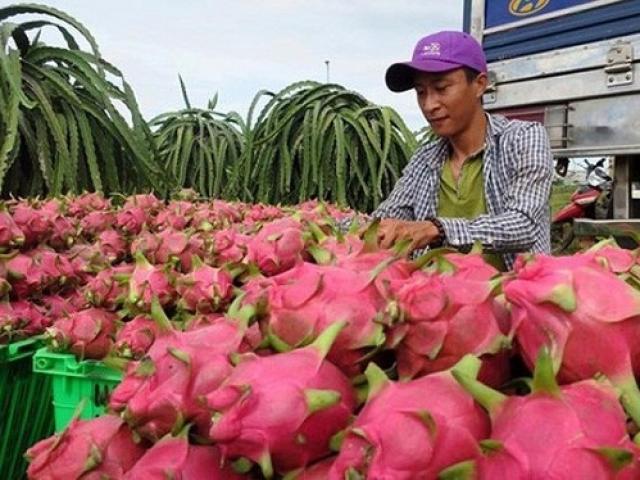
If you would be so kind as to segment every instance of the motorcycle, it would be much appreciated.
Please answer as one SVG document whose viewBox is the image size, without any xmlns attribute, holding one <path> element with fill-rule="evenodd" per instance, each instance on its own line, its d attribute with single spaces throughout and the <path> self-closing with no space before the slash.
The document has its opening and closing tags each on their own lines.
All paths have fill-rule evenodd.
<svg viewBox="0 0 640 480">
<path fill-rule="evenodd" d="M 575 192 L 571 195 L 569 203 L 559 210 L 552 219 L 551 233 L 552 253 L 557 254 L 563 252 L 570 246 L 575 238 L 573 220 L 577 218 L 585 218 L 598 219 L 611 218 L 613 179 L 604 168 L 606 158 L 602 158 L 593 164 L 585 159 L 583 167 L 586 171 L 584 184 L 578 187 Z M 556 168 L 563 170 L 559 172 L 566 175 L 567 167 L 567 161 Z"/>
</svg>

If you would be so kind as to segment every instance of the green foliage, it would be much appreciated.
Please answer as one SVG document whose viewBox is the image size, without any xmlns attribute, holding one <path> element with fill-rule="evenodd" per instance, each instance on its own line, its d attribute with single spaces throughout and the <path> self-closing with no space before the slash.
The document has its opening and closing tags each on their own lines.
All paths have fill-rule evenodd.
<svg viewBox="0 0 640 480">
<path fill-rule="evenodd" d="M 242 161 L 234 165 L 229 192 L 235 192 L 242 200 L 272 203 L 296 203 L 311 198 L 316 198 L 350 206 L 362 211 L 371 211 L 384 199 L 391 190 L 417 145 L 416 140 L 397 113 L 390 108 L 374 105 L 357 93 L 346 89 L 339 85 L 307 81 L 293 84 L 276 94 L 266 91 L 259 91 L 250 107 L 247 120 L 246 144 Z M 263 98 L 269 99 L 253 123 L 254 112 Z"/>
<path fill-rule="evenodd" d="M 160 115 L 150 121 L 151 128 L 155 131 L 156 144 L 162 164 L 177 180 L 180 187 L 191 188 L 203 196 L 218 198 L 228 193 L 229 173 L 239 161 L 243 152 L 245 129 L 244 122 L 238 114 L 234 112 L 223 114 L 215 111 L 217 96 L 209 102 L 207 109 L 192 108 L 183 81 L 179 78 L 186 109 Z"/>
<path fill-rule="evenodd" d="M 162 196 L 173 185 L 173 181 L 159 165 L 151 131 L 139 112 L 134 94 L 119 70 L 102 58 L 95 40 L 84 26 L 63 12 L 50 7 L 32 4 L 22 4 L 0 8 L 0 191 L 4 197 L 10 194 L 23 196 L 56 195 L 67 192 L 94 191 L 127 193 L 142 190 L 154 190 Z M 42 28 L 56 29 L 60 34 L 67 48 L 46 45 L 39 40 Z M 45 19 L 13 23 L 6 20 L 20 14 L 38 14 Z M 82 50 L 72 30 L 90 45 L 90 51 Z M 130 115 L 130 123 L 123 115 Z"/>
</svg>

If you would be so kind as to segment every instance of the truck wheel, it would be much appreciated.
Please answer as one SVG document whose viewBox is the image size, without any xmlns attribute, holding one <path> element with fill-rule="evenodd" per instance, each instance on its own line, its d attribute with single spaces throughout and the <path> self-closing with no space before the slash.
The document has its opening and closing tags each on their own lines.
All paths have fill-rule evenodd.
<svg viewBox="0 0 640 480">
<path fill-rule="evenodd" d="M 573 224 L 570 220 L 565 222 L 555 223 L 551 224 L 551 246 L 552 254 L 557 255 L 565 253 L 575 238 Z"/>
</svg>

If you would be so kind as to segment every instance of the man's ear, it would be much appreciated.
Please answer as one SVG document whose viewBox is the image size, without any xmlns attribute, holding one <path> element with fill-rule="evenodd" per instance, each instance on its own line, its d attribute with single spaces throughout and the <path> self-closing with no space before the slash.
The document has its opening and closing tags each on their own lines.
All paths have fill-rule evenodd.
<svg viewBox="0 0 640 480">
<path fill-rule="evenodd" d="M 487 74 L 481 71 L 474 80 L 474 84 L 476 88 L 476 97 L 481 99 L 488 86 L 489 82 Z"/>
</svg>

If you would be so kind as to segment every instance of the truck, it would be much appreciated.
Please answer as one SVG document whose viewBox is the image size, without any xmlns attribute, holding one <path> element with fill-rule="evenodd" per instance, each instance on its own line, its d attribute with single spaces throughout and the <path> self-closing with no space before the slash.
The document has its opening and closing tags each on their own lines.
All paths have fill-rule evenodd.
<svg viewBox="0 0 640 480">
<path fill-rule="evenodd" d="M 613 236 L 623 240 L 639 239 L 640 226 L 640 0 L 464 0 L 463 28 L 482 44 L 487 57 L 489 85 L 483 99 L 485 109 L 508 117 L 540 122 L 546 127 L 554 156 L 559 165 L 566 166 L 568 159 L 584 157 L 611 157 L 613 184 L 607 218 L 576 218 L 571 225 L 571 235 L 588 236 Z"/>
</svg>

